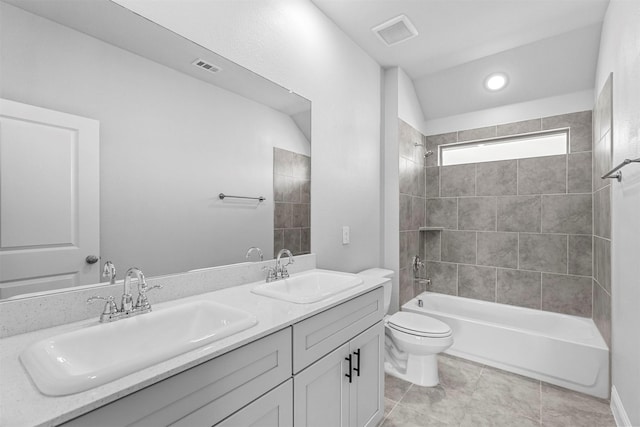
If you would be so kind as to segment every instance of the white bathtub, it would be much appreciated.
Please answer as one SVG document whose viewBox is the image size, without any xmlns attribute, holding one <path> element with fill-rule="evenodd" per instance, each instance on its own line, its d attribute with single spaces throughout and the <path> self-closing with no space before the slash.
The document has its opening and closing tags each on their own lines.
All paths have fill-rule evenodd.
<svg viewBox="0 0 640 427">
<path fill-rule="evenodd" d="M 447 323 L 453 330 L 454 344 L 446 353 L 512 372 L 601 398 L 609 398 L 609 349 L 591 319 L 524 308 L 435 293 L 425 292 L 403 305 L 402 310 L 428 315 Z M 422 299 L 423 307 L 418 307 L 418 299 Z"/>
</svg>

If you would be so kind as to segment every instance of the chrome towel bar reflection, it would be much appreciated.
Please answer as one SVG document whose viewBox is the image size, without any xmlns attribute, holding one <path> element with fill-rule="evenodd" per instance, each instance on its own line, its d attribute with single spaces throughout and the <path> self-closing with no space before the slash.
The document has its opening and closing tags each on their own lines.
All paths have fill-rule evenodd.
<svg viewBox="0 0 640 427">
<path fill-rule="evenodd" d="M 226 198 L 248 199 L 251 200 L 258 200 L 258 202 L 262 202 L 266 200 L 266 198 L 262 196 L 256 197 L 237 196 L 231 195 L 225 195 L 224 193 L 220 193 L 219 196 L 220 199 L 223 200 Z"/>
<path fill-rule="evenodd" d="M 631 163 L 640 163 L 640 158 L 635 158 L 637 159 L 623 159 L 625 160 L 607 173 L 602 176 L 601 175 L 601 179 L 617 179 L 618 182 L 621 182 L 622 178 L 622 172 L 618 170 L 620 169 L 627 165 Z"/>
</svg>

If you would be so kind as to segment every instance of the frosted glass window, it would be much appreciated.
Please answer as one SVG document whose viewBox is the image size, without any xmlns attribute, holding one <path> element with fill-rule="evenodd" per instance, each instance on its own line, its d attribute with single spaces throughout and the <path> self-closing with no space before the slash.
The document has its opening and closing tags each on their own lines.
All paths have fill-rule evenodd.
<svg viewBox="0 0 640 427">
<path fill-rule="evenodd" d="M 439 157 L 441 166 L 473 163 L 515 159 L 567 154 L 568 140 L 568 130 L 554 133 L 532 134 L 524 136 L 450 144 L 439 146 Z"/>
</svg>

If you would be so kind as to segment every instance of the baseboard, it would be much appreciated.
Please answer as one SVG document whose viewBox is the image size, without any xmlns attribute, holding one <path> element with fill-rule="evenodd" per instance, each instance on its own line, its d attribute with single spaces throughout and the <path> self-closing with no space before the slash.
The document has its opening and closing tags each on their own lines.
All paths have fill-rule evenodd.
<svg viewBox="0 0 640 427">
<path fill-rule="evenodd" d="M 611 401 L 610 405 L 617 427 L 631 427 L 631 423 L 625 410 L 615 387 L 616 386 L 612 386 L 611 395 Z"/>
</svg>

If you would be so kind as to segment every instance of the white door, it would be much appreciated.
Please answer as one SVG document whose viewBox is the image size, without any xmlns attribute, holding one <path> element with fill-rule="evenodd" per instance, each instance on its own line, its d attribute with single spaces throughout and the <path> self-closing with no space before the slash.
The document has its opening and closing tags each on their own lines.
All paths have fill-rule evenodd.
<svg viewBox="0 0 640 427">
<path fill-rule="evenodd" d="M 380 322 L 351 340 L 350 347 L 355 372 L 353 384 L 351 384 L 350 395 L 351 408 L 350 413 L 350 427 L 375 427 L 382 420 L 384 413 L 384 370 L 383 366 L 384 360 L 384 322 Z"/>
<path fill-rule="evenodd" d="M 99 256 L 99 122 L 94 120 L 7 100 L 0 98 L 0 299 L 24 293 L 95 283 L 99 281 L 100 263 L 89 264 L 86 260 L 88 256 Z"/>
<path fill-rule="evenodd" d="M 349 423 L 349 380 L 345 376 L 349 371 L 346 359 L 349 355 L 349 344 L 346 343 L 294 376 L 294 426 L 299 427 L 347 427 Z"/>
</svg>

